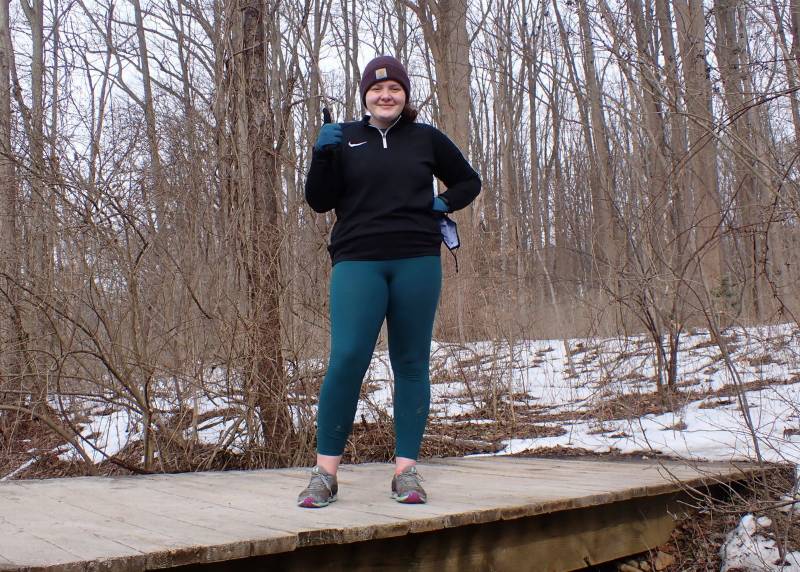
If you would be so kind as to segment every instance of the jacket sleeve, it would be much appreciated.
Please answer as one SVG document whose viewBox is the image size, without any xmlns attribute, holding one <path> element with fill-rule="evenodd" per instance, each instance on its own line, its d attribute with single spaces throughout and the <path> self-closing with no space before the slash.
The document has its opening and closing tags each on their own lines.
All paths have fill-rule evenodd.
<svg viewBox="0 0 800 572">
<path fill-rule="evenodd" d="M 445 135 L 435 128 L 433 134 L 434 160 L 434 174 L 448 189 L 439 196 L 444 199 L 451 211 L 457 211 L 469 205 L 479 194 L 481 187 L 480 175 L 472 168 L 456 145 Z"/>
<path fill-rule="evenodd" d="M 344 186 L 342 180 L 338 152 L 334 150 L 325 150 L 321 151 L 313 150 L 311 163 L 305 184 L 305 197 L 307 202 L 313 210 L 319 213 L 323 213 L 336 208 Z"/>
</svg>

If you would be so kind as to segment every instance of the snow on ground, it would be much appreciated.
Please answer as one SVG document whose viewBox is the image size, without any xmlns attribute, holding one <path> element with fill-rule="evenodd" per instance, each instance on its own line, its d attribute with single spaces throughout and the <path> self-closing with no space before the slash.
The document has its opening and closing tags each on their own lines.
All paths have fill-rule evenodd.
<svg viewBox="0 0 800 572">
<path fill-rule="evenodd" d="M 91 459 L 96 464 L 116 454 L 130 442 L 141 438 L 141 430 L 139 425 L 132 419 L 128 410 L 122 409 L 113 411 L 107 414 L 92 416 L 89 422 L 83 426 L 78 444 Z M 82 458 L 74 448 L 70 447 L 70 449 L 58 456 L 63 460 L 77 460 Z"/>
<path fill-rule="evenodd" d="M 800 552 L 794 551 L 788 552 L 782 560 L 776 541 L 766 536 L 772 524 L 771 520 L 766 517 L 755 518 L 752 514 L 747 514 L 741 520 L 738 526 L 726 536 L 726 540 L 720 551 L 720 555 L 723 562 L 720 572 L 737 571 L 765 571 L 800 572 Z"/>
<path fill-rule="evenodd" d="M 732 385 L 736 380 L 707 332 L 699 331 L 682 336 L 679 348 L 678 384 L 685 391 L 695 392 L 699 397 L 668 413 L 637 416 L 598 416 L 598 411 L 609 404 L 655 393 L 656 362 L 653 341 L 641 335 L 624 338 L 522 341 L 513 345 L 503 342 L 480 342 L 462 345 L 434 341 L 432 348 L 432 417 L 445 422 L 457 416 L 472 424 L 488 421 L 479 417 L 499 404 L 513 405 L 518 411 L 535 410 L 549 417 L 538 425 L 566 431 L 562 435 L 534 438 L 523 434 L 504 441 L 501 455 L 554 447 L 578 448 L 596 452 L 648 452 L 706 460 L 742 460 L 755 458 L 755 440 L 764 460 L 800 463 L 800 383 L 786 383 L 800 380 L 800 331 L 790 324 L 726 331 L 727 344 L 739 383 L 761 382 L 765 387 L 744 392 L 752 425 L 750 431 L 736 396 L 707 395 Z M 95 463 L 115 454 L 130 442 L 141 438 L 141 419 L 124 409 L 110 411 L 105 408 L 91 415 L 82 428 L 80 444 Z M 235 446 L 235 433 L 243 430 L 241 418 L 229 413 L 236 405 L 222 392 L 200 394 L 190 403 L 201 420 L 197 428 L 198 441 L 211 444 L 229 442 Z M 365 378 L 371 389 L 359 403 L 356 419 L 374 420 L 379 414 L 393 414 L 391 363 L 386 352 L 376 352 Z M 224 373 L 219 368 L 206 373 L 206 387 L 224 383 Z M 155 411 L 170 411 L 176 404 L 162 398 L 154 403 Z M 76 456 L 75 450 L 62 454 L 62 459 Z"/>
<path fill-rule="evenodd" d="M 579 448 L 599 452 L 639 452 L 656 451 L 663 454 L 706 460 L 755 459 L 756 441 L 764 460 L 800 463 L 800 383 L 800 332 L 790 326 L 775 326 L 729 332 L 728 347 L 739 383 L 751 384 L 744 393 L 752 430 L 748 426 L 735 392 L 729 390 L 727 395 L 712 394 L 734 384 L 735 379 L 705 332 L 684 336 L 680 345 L 678 385 L 699 395 L 670 413 L 598 421 L 594 413 L 604 404 L 623 401 L 630 396 L 646 396 L 656 391 L 653 344 L 640 336 L 622 340 L 570 341 L 576 371 L 571 371 L 562 342 L 526 342 L 527 349 L 506 377 L 506 391 L 525 392 L 536 406 L 547 409 L 548 414 L 561 416 L 559 420 L 547 424 L 567 429 L 561 436 L 509 439 L 500 454 L 510 454 L 557 446 Z M 450 399 L 459 389 L 447 383 L 440 388 L 434 385 L 435 414 L 450 416 L 476 409 L 467 401 Z M 757 381 L 761 388 L 751 388 Z"/>
<path fill-rule="evenodd" d="M 566 429 L 566 433 L 552 437 L 513 439 L 504 442 L 506 447 L 498 454 L 510 454 L 557 446 L 578 448 L 600 453 L 611 452 L 627 453 L 640 452 L 651 452 L 700 460 L 752 460 L 756 458 L 754 436 L 763 459 L 768 461 L 800 463 L 800 436 L 792 431 L 798 427 L 798 413 L 800 406 L 800 384 L 781 386 L 771 386 L 762 390 L 745 392 L 753 428 L 752 433 L 746 424 L 737 400 L 733 397 L 722 399 L 710 397 L 691 402 L 677 411 L 658 415 L 646 415 L 636 418 L 599 422 L 595 420 L 579 421 L 560 425 Z"/>
</svg>

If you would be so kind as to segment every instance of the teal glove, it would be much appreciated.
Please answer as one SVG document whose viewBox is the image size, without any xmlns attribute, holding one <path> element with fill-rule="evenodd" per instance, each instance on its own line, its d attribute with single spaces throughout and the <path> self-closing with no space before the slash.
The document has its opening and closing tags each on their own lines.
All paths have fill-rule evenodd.
<svg viewBox="0 0 800 572">
<path fill-rule="evenodd" d="M 316 142 L 314 146 L 314 150 L 317 151 L 329 150 L 337 146 L 341 143 L 343 136 L 341 124 L 335 123 L 325 123 L 321 128 Z"/>
<path fill-rule="evenodd" d="M 446 213 L 450 212 L 450 208 L 446 201 L 446 200 L 438 196 L 433 198 L 432 210 L 435 212 Z"/>
</svg>

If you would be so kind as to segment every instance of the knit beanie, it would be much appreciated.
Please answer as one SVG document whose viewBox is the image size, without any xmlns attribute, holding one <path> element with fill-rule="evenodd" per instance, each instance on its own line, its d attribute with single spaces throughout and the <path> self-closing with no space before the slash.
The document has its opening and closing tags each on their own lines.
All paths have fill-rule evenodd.
<svg viewBox="0 0 800 572">
<path fill-rule="evenodd" d="M 396 81 L 404 88 L 407 103 L 410 98 L 410 81 L 406 70 L 399 60 L 391 56 L 379 56 L 370 61 L 365 68 L 363 72 L 360 84 L 360 91 L 362 104 L 365 104 L 366 93 L 372 85 L 381 81 L 390 80 Z"/>
</svg>

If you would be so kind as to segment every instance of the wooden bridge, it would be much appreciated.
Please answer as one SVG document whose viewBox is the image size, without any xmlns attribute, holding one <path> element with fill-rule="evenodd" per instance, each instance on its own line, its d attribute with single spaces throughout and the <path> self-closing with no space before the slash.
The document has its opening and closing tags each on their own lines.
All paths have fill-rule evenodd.
<svg viewBox="0 0 800 572">
<path fill-rule="evenodd" d="M 324 509 L 302 509 L 295 506 L 296 493 L 308 483 L 307 469 L 216 472 L 112 478 L 93 477 L 0 483 L 0 570 L 68 572 L 96 571 L 121 572 L 162 569 L 201 570 L 429 570 L 433 571 L 510 570 L 559 571 L 577 569 L 646 550 L 666 542 L 686 498 L 712 487 L 725 487 L 760 475 L 760 469 L 716 463 L 688 465 L 683 463 L 486 457 L 427 461 L 420 468 L 431 501 L 426 505 L 401 505 L 388 498 L 392 466 L 378 463 L 341 467 L 339 501 Z"/>
</svg>

